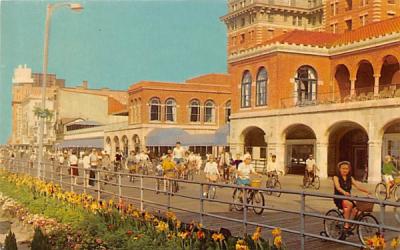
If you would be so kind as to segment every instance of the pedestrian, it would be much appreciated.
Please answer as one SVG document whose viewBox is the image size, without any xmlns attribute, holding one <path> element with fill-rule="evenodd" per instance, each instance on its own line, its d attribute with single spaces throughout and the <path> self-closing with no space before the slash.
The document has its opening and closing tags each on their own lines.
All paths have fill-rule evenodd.
<svg viewBox="0 0 400 250">
<path fill-rule="evenodd" d="M 90 164 L 89 181 L 89 185 L 93 186 L 95 185 L 96 173 L 98 165 L 98 154 L 96 150 L 97 149 L 92 149 L 92 154 L 91 152 L 89 159 L 90 157 Z"/>
<path fill-rule="evenodd" d="M 79 176 L 78 167 L 78 159 L 76 155 L 76 152 L 75 149 L 69 157 L 70 171 L 71 178 L 73 178 L 74 185 L 77 185 L 77 176 Z"/>
<path fill-rule="evenodd" d="M 90 170 L 91 167 L 90 162 L 90 158 L 89 153 L 90 152 L 86 151 L 83 156 L 83 166 L 85 174 L 84 182 L 86 187 L 89 186 L 89 182 Z"/>
<path fill-rule="evenodd" d="M 218 164 L 223 173 L 223 177 L 226 183 L 227 182 L 229 181 L 229 169 L 230 157 L 231 159 L 229 152 L 226 152 L 225 149 L 223 149 L 220 155 Z"/>
</svg>

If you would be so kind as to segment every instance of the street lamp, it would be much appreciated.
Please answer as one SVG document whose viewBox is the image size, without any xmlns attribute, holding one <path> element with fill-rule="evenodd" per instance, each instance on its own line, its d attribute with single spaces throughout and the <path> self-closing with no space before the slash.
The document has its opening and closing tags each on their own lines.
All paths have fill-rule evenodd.
<svg viewBox="0 0 400 250">
<path fill-rule="evenodd" d="M 47 77 L 48 55 L 49 36 L 50 30 L 50 23 L 53 12 L 57 9 L 64 7 L 66 7 L 74 11 L 80 12 L 84 7 L 79 3 L 55 3 L 53 4 L 48 4 L 47 7 L 46 17 L 45 24 L 44 43 L 43 62 L 43 70 L 41 92 L 41 113 L 43 114 L 46 107 L 46 93 Z M 44 120 L 45 118 L 42 114 L 40 117 L 39 144 L 38 147 L 38 170 L 37 175 L 40 179 L 43 159 L 43 148 L 44 126 Z"/>
</svg>

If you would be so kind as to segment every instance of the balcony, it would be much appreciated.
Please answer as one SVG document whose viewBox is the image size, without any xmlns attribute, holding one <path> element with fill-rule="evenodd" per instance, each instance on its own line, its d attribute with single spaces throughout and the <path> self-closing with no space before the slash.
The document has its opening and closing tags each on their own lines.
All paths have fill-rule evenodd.
<svg viewBox="0 0 400 250">
<path fill-rule="evenodd" d="M 295 93 L 288 97 L 282 98 L 280 102 L 280 108 L 285 109 L 285 108 L 300 107 L 310 106 L 327 105 L 337 104 L 342 103 L 359 102 L 370 101 L 374 100 L 377 101 L 385 99 L 389 100 L 395 98 L 400 98 L 400 83 L 398 84 L 383 85 L 379 86 L 378 91 L 375 90 L 374 87 L 360 88 L 356 88 L 353 92 L 349 89 L 336 91 L 335 92 L 306 94 L 302 93 L 302 94 Z"/>
</svg>

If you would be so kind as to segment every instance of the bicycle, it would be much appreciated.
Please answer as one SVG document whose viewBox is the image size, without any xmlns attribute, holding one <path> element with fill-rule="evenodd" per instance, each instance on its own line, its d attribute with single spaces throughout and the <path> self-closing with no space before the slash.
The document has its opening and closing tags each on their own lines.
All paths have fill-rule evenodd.
<svg viewBox="0 0 400 250">
<path fill-rule="evenodd" d="M 336 239 L 345 240 L 348 236 L 352 235 L 354 230 L 356 230 L 360 241 L 363 245 L 366 245 L 366 239 L 372 237 L 378 233 L 379 233 L 379 228 L 377 227 L 355 224 L 351 224 L 350 229 L 345 229 L 344 226 L 345 222 L 332 219 L 324 219 L 324 231 L 327 237 Z M 373 210 L 374 203 L 366 202 L 356 201 L 356 206 L 359 211 L 353 220 L 365 223 L 379 225 L 378 220 L 371 214 Z M 344 219 L 343 210 L 336 208 L 328 211 L 324 216 L 328 216 L 337 218 Z"/>
<path fill-rule="evenodd" d="M 303 188 L 309 188 L 311 186 L 317 190 L 319 190 L 320 186 L 320 180 L 319 176 L 318 176 L 314 173 L 312 173 L 312 175 L 309 174 L 307 170 L 306 169 L 305 174 L 303 180 Z"/>
<path fill-rule="evenodd" d="M 259 215 L 263 213 L 265 204 L 265 199 L 263 193 L 257 190 L 249 189 L 247 195 L 247 200 L 246 204 L 250 204 L 256 206 L 262 206 L 260 207 L 253 207 L 253 209 L 254 213 Z M 240 204 L 243 204 L 243 189 L 239 188 L 235 188 L 233 195 L 234 209 L 238 211 L 243 211 L 244 207 Z M 250 186 L 253 187 L 257 188 L 261 187 L 261 180 L 252 180 Z"/>
<path fill-rule="evenodd" d="M 377 199 L 381 200 L 385 200 L 389 197 L 387 195 L 386 182 L 382 181 L 376 185 L 375 192 Z M 389 194 L 392 195 L 393 195 L 395 200 L 398 201 L 400 200 L 400 176 L 398 176 L 394 178 L 394 182 L 392 186 L 389 190 Z"/>
<path fill-rule="evenodd" d="M 278 173 L 275 169 L 274 171 L 268 172 L 266 174 L 268 178 L 267 179 L 266 184 L 266 188 L 277 189 L 281 189 L 281 184 L 279 180 Z M 267 194 L 270 195 L 275 195 L 276 197 L 280 197 L 282 193 L 278 192 L 267 191 Z"/>
<path fill-rule="evenodd" d="M 208 186 L 208 191 L 206 197 L 209 199 L 215 199 L 216 195 L 216 190 L 217 190 L 216 186 L 211 184 L 212 183 L 216 183 L 218 179 L 218 176 L 216 175 L 214 176 L 210 176 L 209 179 L 210 184 Z"/>
</svg>

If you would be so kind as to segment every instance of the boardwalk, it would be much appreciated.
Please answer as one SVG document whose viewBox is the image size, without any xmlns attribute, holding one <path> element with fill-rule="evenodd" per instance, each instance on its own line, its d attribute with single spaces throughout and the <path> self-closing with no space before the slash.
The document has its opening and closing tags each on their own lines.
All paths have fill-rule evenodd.
<svg viewBox="0 0 400 250">
<path fill-rule="evenodd" d="M 147 179 L 143 181 L 144 210 L 151 211 L 158 213 L 166 211 L 168 206 L 168 199 L 170 199 L 170 205 L 182 221 L 189 223 L 193 221 L 200 221 L 199 211 L 201 206 L 198 198 L 201 192 L 198 184 L 182 183 L 178 194 L 170 197 L 162 193 L 157 193 L 146 189 L 154 189 L 156 182 L 152 179 Z M 300 215 L 290 212 L 299 212 L 301 206 L 300 195 L 282 194 L 281 198 L 265 195 L 268 208 L 262 215 L 257 215 L 250 211 L 246 214 L 247 219 L 249 223 L 259 223 L 274 227 L 284 228 L 294 230 L 300 230 Z M 207 216 L 203 216 L 203 225 L 208 228 L 218 230 L 221 228 L 229 229 L 233 235 L 242 236 L 244 233 L 244 227 L 243 223 L 235 222 Z M 209 213 L 215 216 L 222 216 L 234 219 L 242 220 L 244 216 L 244 212 L 231 211 L 230 205 L 208 201 L 204 201 L 204 212 Z M 330 209 L 335 207 L 331 199 L 315 197 L 307 197 L 305 208 L 306 212 L 324 214 Z M 132 184 L 126 176 L 125 176 L 121 178 L 122 182 L 122 187 L 120 191 L 124 199 L 140 206 L 139 201 L 128 199 L 128 197 L 139 198 L 140 194 L 139 186 L 141 181 L 137 180 Z M 319 239 L 306 237 L 305 242 L 305 249 L 348 249 L 357 249 L 332 242 L 325 242 Z M 323 230 L 323 219 L 307 216 L 305 218 L 305 232 L 309 233 L 318 234 Z M 301 190 L 301 185 L 302 178 L 299 176 L 286 176 L 280 178 L 283 188 L 291 190 Z M 103 186 L 101 196 L 102 199 L 116 198 L 119 192 L 118 187 L 112 183 L 116 183 L 116 178 L 111 183 Z M 289 249 L 300 249 L 300 239 L 299 235 L 288 233 L 284 233 L 283 238 Z M 228 188 L 217 188 L 217 193 L 216 200 L 224 202 L 232 202 L 232 189 Z M 332 180 L 326 180 L 321 183 L 320 193 L 332 194 Z M 385 224 L 398 228 L 400 225 L 395 221 L 392 211 L 386 211 Z M 63 176 L 63 187 L 69 190 L 69 176 Z M 355 235 L 348 238 L 348 241 L 359 243 L 358 236 Z M 247 225 L 247 233 L 250 234 L 254 231 L 255 226 Z M 74 187 L 74 191 L 83 191 L 83 185 L 78 185 Z M 270 238 L 270 230 L 263 230 L 264 237 Z M 364 185 L 372 192 L 374 191 L 374 185 Z M 374 211 L 374 215 L 379 219 L 378 209 L 377 205 Z M 289 212 L 279 212 L 273 209 L 285 209 Z M 394 237 L 394 233 L 389 233 L 384 236 Z M 202 176 L 197 176 L 195 180 L 203 180 Z M 151 203 L 158 203 L 163 205 L 155 205 Z M 95 191 L 89 191 L 95 195 Z"/>
</svg>

